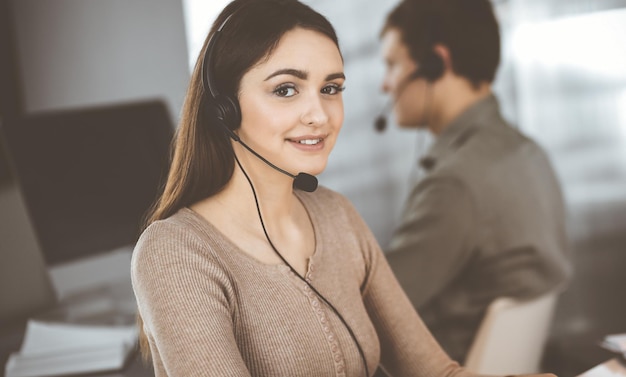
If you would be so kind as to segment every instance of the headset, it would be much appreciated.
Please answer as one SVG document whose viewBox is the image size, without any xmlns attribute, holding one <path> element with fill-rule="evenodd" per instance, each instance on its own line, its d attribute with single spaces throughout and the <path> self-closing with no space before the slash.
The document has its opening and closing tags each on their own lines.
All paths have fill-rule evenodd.
<svg viewBox="0 0 626 377">
<path fill-rule="evenodd" d="M 381 132 L 385 131 L 387 127 L 387 118 L 389 113 L 399 97 L 401 93 L 405 90 L 409 83 L 418 78 L 423 78 L 430 84 L 438 80 L 443 74 L 445 69 L 445 65 L 442 57 L 433 50 L 434 45 L 433 30 L 434 26 L 432 21 L 425 26 L 426 40 L 424 48 L 420 52 L 419 67 L 412 73 L 403 80 L 394 96 L 390 97 L 380 113 L 376 118 L 374 124 L 375 131 Z"/>
<path fill-rule="evenodd" d="M 225 95 L 220 94 L 215 83 L 213 81 L 211 72 L 212 68 L 215 46 L 220 36 L 222 30 L 234 14 L 234 12 L 222 23 L 211 37 L 207 46 L 202 62 L 202 82 L 205 93 L 211 97 L 208 105 L 211 109 L 218 122 L 232 139 L 239 142 L 241 138 L 233 131 L 238 128 L 241 122 L 241 112 L 239 104 L 237 100 Z"/>
<path fill-rule="evenodd" d="M 202 82 L 205 93 L 210 96 L 208 103 L 210 109 L 220 125 L 232 139 L 240 144 L 266 164 L 281 173 L 294 179 L 293 183 L 293 187 L 307 192 L 312 192 L 316 190 L 318 182 L 316 177 L 307 173 L 301 172 L 296 175 L 291 174 L 285 170 L 278 167 L 262 156 L 242 141 L 235 131 L 240 126 L 242 117 L 238 100 L 222 94 L 218 91 L 217 86 L 213 81 L 211 72 L 215 47 L 223 29 L 231 18 L 236 12 L 228 16 L 211 37 L 207 46 L 202 62 Z"/>
<path fill-rule="evenodd" d="M 416 73 L 417 77 L 421 77 L 431 83 L 436 81 L 443 75 L 445 67 L 442 57 L 435 52 L 430 42 L 423 53 L 422 59 L 419 60 L 420 65 Z"/>
<path fill-rule="evenodd" d="M 433 51 L 432 51 L 416 71 L 412 73 L 406 78 L 402 82 L 399 87 L 394 96 L 390 97 L 380 113 L 376 118 L 374 124 L 375 131 L 381 132 L 385 131 L 387 127 L 387 117 L 393 106 L 396 102 L 400 95 L 413 80 L 420 78 L 424 78 L 429 84 L 440 78 L 444 70 L 444 64 L 442 58 Z"/>
<path fill-rule="evenodd" d="M 214 59 L 214 50 L 223 29 L 238 10 L 236 10 L 227 17 L 210 38 L 202 62 L 202 80 L 205 93 L 211 97 L 208 104 L 220 125 L 233 140 L 239 143 L 254 155 L 272 168 L 294 179 L 293 187 L 312 193 L 318 187 L 317 179 L 313 176 L 302 172 L 295 176 L 274 165 L 244 143 L 234 131 L 239 127 L 242 119 L 240 107 L 237 100 L 225 95 L 220 94 L 212 78 L 212 71 Z M 335 313 L 347 330 L 355 343 L 364 365 L 365 375 L 369 376 L 367 361 L 363 351 L 353 331 L 339 312 L 324 296 L 285 259 L 272 242 L 267 231 L 263 220 L 257 195 L 252 182 L 236 155 L 233 153 L 237 164 L 247 180 L 252 190 L 259 219 L 265 236 L 272 249 L 285 265 L 302 281 Z"/>
</svg>

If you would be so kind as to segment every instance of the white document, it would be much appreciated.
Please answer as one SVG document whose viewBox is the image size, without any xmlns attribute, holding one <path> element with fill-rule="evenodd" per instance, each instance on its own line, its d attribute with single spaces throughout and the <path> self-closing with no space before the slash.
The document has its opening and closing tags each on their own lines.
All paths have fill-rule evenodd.
<svg viewBox="0 0 626 377">
<path fill-rule="evenodd" d="M 620 334 L 606 335 L 601 345 L 608 350 L 626 355 L 626 333 Z"/>
<path fill-rule="evenodd" d="M 621 362 L 616 359 L 612 359 L 600 364 L 576 377 L 626 377 L 626 367 Z"/>
<path fill-rule="evenodd" d="M 49 323 L 36 320 L 30 320 L 27 325 L 24 341 L 19 353 L 12 354 L 7 362 L 5 371 L 6 377 L 23 377 L 68 375 L 82 373 L 115 370 L 121 369 L 136 347 L 138 333 L 135 325 L 115 326 L 109 326 L 57 323 Z"/>
</svg>

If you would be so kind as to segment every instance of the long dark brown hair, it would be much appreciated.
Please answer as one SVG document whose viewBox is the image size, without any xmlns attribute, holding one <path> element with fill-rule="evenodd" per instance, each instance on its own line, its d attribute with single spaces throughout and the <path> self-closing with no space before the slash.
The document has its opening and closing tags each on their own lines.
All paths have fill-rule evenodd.
<svg viewBox="0 0 626 377">
<path fill-rule="evenodd" d="M 215 21 L 206 39 L 193 71 L 183 107 L 180 123 L 173 142 L 170 170 L 162 193 L 147 216 L 145 226 L 172 215 L 182 208 L 220 192 L 232 177 L 235 161 L 230 139 L 208 110 L 207 102 L 211 100 L 211 94 L 204 92 L 202 82 L 202 61 L 210 38 L 228 17 L 232 15 L 222 30 L 214 50 L 211 74 L 212 81 L 223 95 L 237 99 L 241 78 L 246 72 L 271 54 L 285 33 L 297 27 L 313 30 L 328 36 L 339 47 L 336 33 L 327 19 L 309 7 L 295 0 L 235 0 L 228 4 Z M 143 329 L 143 320 L 138 316 L 140 336 L 140 348 L 145 360 L 150 357 L 149 345 Z"/>
</svg>

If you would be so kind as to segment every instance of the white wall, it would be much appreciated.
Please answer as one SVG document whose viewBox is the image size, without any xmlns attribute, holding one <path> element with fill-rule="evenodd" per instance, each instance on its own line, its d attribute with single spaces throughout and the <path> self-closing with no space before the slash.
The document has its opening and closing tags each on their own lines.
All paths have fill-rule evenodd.
<svg viewBox="0 0 626 377">
<path fill-rule="evenodd" d="M 150 98 L 162 98 L 166 101 L 173 119 L 178 118 L 189 76 L 182 4 L 180 0 L 13 0 L 12 4 L 15 20 L 19 65 L 24 96 L 24 104 L 27 112 L 108 104 Z"/>
<path fill-rule="evenodd" d="M 182 0 L 184 12 L 185 26 L 188 50 L 188 62 L 190 71 L 192 71 L 211 26 L 218 15 L 231 0 Z"/>
<path fill-rule="evenodd" d="M 515 121 L 523 131 L 545 146 L 561 179 L 569 212 L 568 222 L 570 237 L 575 241 L 623 233 L 626 229 L 626 71 L 624 63 L 626 56 L 626 2 L 622 0 L 618 9 L 606 8 L 607 2 L 589 2 L 583 1 L 553 2 L 516 0 L 510 1 L 505 10 L 506 23 L 505 62 L 509 65 L 515 98 L 504 97 L 516 107 Z"/>
</svg>

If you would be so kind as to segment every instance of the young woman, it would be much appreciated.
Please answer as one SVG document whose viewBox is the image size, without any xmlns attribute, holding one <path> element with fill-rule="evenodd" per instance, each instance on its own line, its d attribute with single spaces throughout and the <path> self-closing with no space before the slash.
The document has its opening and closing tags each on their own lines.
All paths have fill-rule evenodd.
<svg viewBox="0 0 626 377">
<path fill-rule="evenodd" d="M 393 376 L 470 376 L 441 350 L 421 321 L 395 279 L 377 243 L 360 216 L 343 196 L 317 185 L 312 176 L 323 171 L 342 125 L 344 115 L 342 96 L 344 85 L 343 62 L 334 30 L 325 18 L 296 0 L 235 0 L 224 9 L 211 31 L 192 78 L 174 148 L 173 160 L 166 187 L 134 252 L 132 263 L 133 284 L 141 317 L 144 345 L 149 350 L 157 376 L 372 376 L 380 365 Z"/>
</svg>

